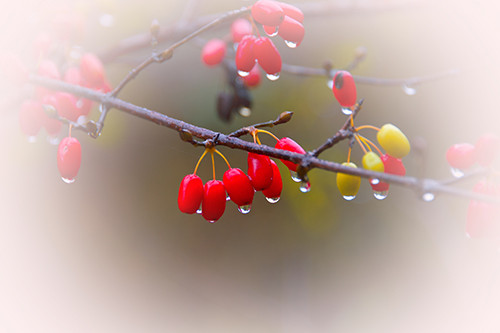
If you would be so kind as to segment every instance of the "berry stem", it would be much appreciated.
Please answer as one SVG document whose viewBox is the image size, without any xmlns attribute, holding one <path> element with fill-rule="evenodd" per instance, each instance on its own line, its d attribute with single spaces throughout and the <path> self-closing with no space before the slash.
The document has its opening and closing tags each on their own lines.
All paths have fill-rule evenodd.
<svg viewBox="0 0 500 333">
<path fill-rule="evenodd" d="M 195 167 L 195 169 L 193 173 L 194 174 L 196 175 L 197 171 L 198 168 L 201 162 L 205 156 L 208 150 L 209 149 L 205 149 L 203 153 L 199 159 Z"/>
<path fill-rule="evenodd" d="M 384 155 L 374 142 L 363 136 L 358 134 L 361 140 L 376 149 L 380 156 Z"/>
<path fill-rule="evenodd" d="M 363 143 L 360 139 L 358 134 L 354 134 L 354 137 L 362 149 L 365 154 L 367 153 L 367 151 Z"/>
<path fill-rule="evenodd" d="M 364 129 L 372 129 L 376 131 L 380 131 L 380 128 L 370 125 L 365 125 L 357 127 L 354 129 L 357 131 Z"/>
<path fill-rule="evenodd" d="M 351 162 L 350 161 L 351 154 L 352 150 L 352 148 L 353 147 L 349 146 L 347 159 L 347 163 Z"/>
<path fill-rule="evenodd" d="M 231 167 L 228 161 L 224 155 L 219 151 L 216 148 L 215 151 L 219 156 L 221 156 L 226 163 L 229 169 L 231 169 Z"/>
<path fill-rule="evenodd" d="M 258 129 L 257 132 L 263 133 L 267 134 L 271 136 L 275 139 L 277 140 L 275 141 L 279 141 L 279 139 L 272 133 L 266 130 L 264 130 Z"/>
<path fill-rule="evenodd" d="M 253 15 L 248 15 L 250 23 L 251 23 L 253 31 L 256 33 L 259 38 L 261 37 L 260 33 L 258 29 L 252 16 Z"/>
<path fill-rule="evenodd" d="M 71 137 L 72 132 L 72 128 L 73 126 L 70 122 L 69 126 L 69 130 L 68 137 Z"/>
<path fill-rule="evenodd" d="M 211 158 L 212 162 L 213 179 L 214 180 L 216 180 L 215 172 L 215 168 L 214 153 L 213 154 L 214 150 L 215 149 L 210 149 Z"/>
</svg>

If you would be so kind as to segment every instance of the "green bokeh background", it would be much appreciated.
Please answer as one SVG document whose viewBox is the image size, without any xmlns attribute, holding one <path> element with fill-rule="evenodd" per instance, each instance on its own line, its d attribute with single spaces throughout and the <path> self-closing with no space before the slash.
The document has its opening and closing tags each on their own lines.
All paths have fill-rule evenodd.
<svg viewBox="0 0 500 333">
<path fill-rule="evenodd" d="M 335 185 L 335 174 L 314 169 L 310 174 L 312 192 L 303 195 L 281 164 L 285 190 L 279 203 L 270 206 L 258 192 L 250 214 L 242 216 L 230 202 L 223 217 L 212 226 L 199 217 L 179 213 L 176 200 L 179 183 L 185 174 L 191 173 L 202 150 L 180 141 L 177 133 L 115 110 L 110 112 L 101 137 L 96 140 L 75 132 L 83 147 L 83 161 L 76 183 L 65 185 L 57 174 L 56 147 L 48 144 L 41 133 L 36 144 L 28 144 L 18 128 L 18 109 L 10 102 L 17 89 L 1 79 L 1 102 L 10 107 L 0 111 L 1 184 L 0 191 L 0 331 L 10 332 L 497 332 L 500 328 L 497 315 L 500 304 L 499 258 L 496 243 L 466 239 L 464 228 L 468 200 L 439 194 L 431 204 L 422 202 L 418 193 L 393 185 L 386 201 L 374 200 L 369 184 L 363 180 L 359 196 L 352 202 L 343 201 Z M 366 47 L 369 55 L 353 74 L 385 78 L 423 76 L 457 68 L 460 74 L 420 85 L 415 96 L 407 96 L 401 87 L 358 85 L 358 96 L 366 99 L 356 123 L 380 126 L 390 121 L 405 131 L 414 148 L 405 161 L 409 175 L 443 179 L 451 177 L 443 154 L 453 142 L 474 142 L 484 131 L 500 132 L 497 98 L 499 90 L 498 4 L 493 1 L 338 1 L 339 13 L 305 18 L 306 36 L 301 46 L 290 51 L 279 38 L 275 41 L 286 63 L 316 67 L 330 59 L 337 68 L 349 64 L 358 45 Z M 172 60 L 151 66 L 130 83 L 120 96 L 125 100 L 201 126 L 226 133 L 246 125 L 273 119 L 285 109 L 295 112 L 292 122 L 272 130 L 278 136 L 291 136 L 307 150 L 316 148 L 346 121 L 324 79 L 298 77 L 284 72 L 277 82 L 264 81 L 252 94 L 255 103 L 251 119 L 238 117 L 228 125 L 216 118 L 215 103 L 217 93 L 225 88 L 223 69 L 203 67 L 196 42 L 177 49 Z M 83 16 L 87 31 L 81 43 L 86 50 L 103 52 L 130 35 L 147 32 L 154 17 L 164 26 L 175 23 L 183 11 L 183 1 L 108 1 L 69 2 Z M 3 51 L 12 51 L 34 66 L 30 53 L 32 39 L 62 2 L 25 0 L 8 5 L 0 17 L 5 24 L 0 33 Z M 113 86 L 151 51 L 144 50 L 121 57 L 106 66 Z M 219 13 L 248 5 L 249 1 L 217 1 L 199 1 L 193 16 Z M 347 143 L 342 143 L 321 156 L 342 163 L 347 157 Z M 233 166 L 245 169 L 246 154 L 221 147 Z M 204 39 L 228 34 L 227 25 L 202 35 Z M 198 172 L 205 181 L 210 180 L 211 168 L 207 159 Z M 109 28 L 98 23 L 103 14 L 112 14 L 115 23 Z M 221 179 L 226 165 L 218 158 L 217 173 Z M 361 152 L 355 148 L 352 159 L 360 164 Z M 273 145 L 272 138 L 264 138 L 265 143 Z M 470 180 L 461 187 L 472 188 Z"/>
</svg>

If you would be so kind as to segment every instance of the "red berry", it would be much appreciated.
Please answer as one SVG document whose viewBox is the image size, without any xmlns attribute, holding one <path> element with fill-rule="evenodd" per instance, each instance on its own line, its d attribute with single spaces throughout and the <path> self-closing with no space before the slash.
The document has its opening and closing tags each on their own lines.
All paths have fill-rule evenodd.
<svg viewBox="0 0 500 333">
<path fill-rule="evenodd" d="M 304 149 L 297 143 L 292 139 L 287 137 L 284 137 L 278 141 L 275 146 L 276 149 L 280 149 L 297 153 L 301 154 L 305 154 L 306 153 Z M 294 163 L 286 160 L 281 160 L 290 170 L 295 172 L 297 168 L 297 164 Z"/>
<path fill-rule="evenodd" d="M 178 206 L 181 212 L 189 214 L 195 213 L 199 208 L 202 201 L 203 197 L 204 190 L 203 185 L 201 178 L 194 174 L 190 174 L 185 176 L 181 182 L 178 194 Z"/>
<path fill-rule="evenodd" d="M 278 26 L 283 20 L 284 16 L 284 12 L 277 2 L 273 1 L 265 0 L 258 1 L 252 6 L 251 13 L 254 20 L 263 25 L 270 26 Z"/>
<path fill-rule="evenodd" d="M 277 35 L 278 33 L 278 27 L 272 26 L 265 26 L 265 25 L 263 26 L 264 30 L 268 36 L 273 37 Z"/>
<path fill-rule="evenodd" d="M 478 200 L 471 200 L 468 207 L 466 225 L 466 233 L 472 238 L 500 238 L 500 207 L 491 203 Z M 497 196 L 500 194 L 493 184 L 489 183 L 484 180 L 480 180 L 474 187 L 473 191 L 477 193 L 486 195 Z"/>
<path fill-rule="evenodd" d="M 476 161 L 476 151 L 475 147 L 471 144 L 467 143 L 463 143 L 459 144 L 455 144 L 450 147 L 446 153 L 446 158 L 450 166 L 457 169 L 464 170 L 470 168 Z"/>
<path fill-rule="evenodd" d="M 285 15 L 301 23 L 302 23 L 304 19 L 304 15 L 302 11 L 298 8 L 292 5 L 282 2 L 278 2 L 278 4 L 283 10 Z"/>
<path fill-rule="evenodd" d="M 105 74 L 104 67 L 101 61 L 95 54 L 90 53 L 86 53 L 81 57 L 80 68 L 81 74 L 86 83 L 93 87 L 97 87 L 101 85 L 105 78 Z"/>
<path fill-rule="evenodd" d="M 270 159 L 268 156 L 251 153 L 249 151 L 247 160 L 248 164 L 248 175 L 251 181 L 253 187 L 258 191 L 263 190 L 271 186 L 272 182 L 273 174 L 273 170 Z"/>
<path fill-rule="evenodd" d="M 342 107 L 350 107 L 356 104 L 357 95 L 356 92 L 356 88 L 354 80 L 351 74 L 347 71 L 339 70 L 335 75 L 333 79 L 333 87 L 332 89 L 336 99 Z"/>
<path fill-rule="evenodd" d="M 286 41 L 288 46 L 293 47 L 299 46 L 303 39 L 305 32 L 303 25 L 299 22 L 288 16 L 285 16 L 284 20 L 280 25 L 278 31 L 278 35 Z"/>
<path fill-rule="evenodd" d="M 403 176 L 406 174 L 406 170 L 401 159 L 396 158 L 385 153 L 381 158 L 384 165 L 384 171 L 385 173 Z M 390 184 L 380 181 L 376 184 L 371 184 L 372 189 L 377 192 L 384 192 L 389 189 L 389 185 Z"/>
<path fill-rule="evenodd" d="M 272 166 L 273 172 L 273 177 L 271 185 L 267 188 L 262 191 L 262 193 L 266 196 L 267 200 L 273 203 L 278 201 L 280 197 L 282 190 L 283 185 L 282 182 L 282 178 L 278 167 L 276 163 L 272 160 L 270 160 Z"/>
<path fill-rule="evenodd" d="M 500 150 L 500 137 L 493 133 L 486 133 L 479 138 L 475 144 L 477 160 L 479 164 L 483 166 L 487 166 L 491 165 L 491 164 L 498 154 Z"/>
<path fill-rule="evenodd" d="M 233 42 L 234 43 L 239 43 L 244 36 L 253 34 L 252 33 L 252 27 L 251 23 L 247 20 L 242 18 L 239 18 L 232 23 L 231 28 L 231 34 Z"/>
<path fill-rule="evenodd" d="M 210 222 L 214 222 L 218 220 L 223 214 L 225 210 L 226 202 L 226 193 L 224 185 L 222 181 L 216 180 L 210 180 L 205 184 L 204 188 L 204 192 L 202 204 L 202 215 L 206 220 Z"/>
<path fill-rule="evenodd" d="M 223 40 L 219 39 L 212 39 L 205 44 L 203 48 L 201 53 L 202 61 L 208 66 L 213 66 L 217 65 L 223 61 L 226 51 L 226 44 Z"/>
<path fill-rule="evenodd" d="M 65 92 L 56 92 L 54 96 L 57 98 L 57 103 L 58 109 L 57 109 L 59 116 L 67 119 L 73 122 L 77 122 L 78 119 L 81 114 L 80 110 L 77 106 L 77 99 L 75 96 Z"/>
<path fill-rule="evenodd" d="M 20 125 L 22 132 L 28 136 L 36 136 L 43 124 L 45 116 L 42 105 L 38 102 L 33 100 L 28 100 L 21 105 L 19 116 Z"/>
<path fill-rule="evenodd" d="M 268 74 L 273 75 L 277 75 L 281 70 L 282 62 L 280 54 L 274 44 L 269 38 L 265 37 L 256 38 L 253 49 L 255 57 L 261 68 Z"/>
<path fill-rule="evenodd" d="M 50 136 L 55 136 L 59 134 L 62 126 L 62 122 L 55 118 L 52 118 L 46 115 L 43 121 L 43 125 Z M 41 103 L 43 107 L 47 107 L 52 106 L 56 112 L 59 109 L 57 97 L 53 94 L 48 94 L 43 97 Z"/>
<path fill-rule="evenodd" d="M 79 170 L 81 162 L 81 146 L 79 142 L 76 138 L 72 137 L 66 137 L 60 142 L 57 155 L 57 163 L 59 171 L 61 176 L 65 182 L 69 183 L 73 182 Z"/>
<path fill-rule="evenodd" d="M 238 71 L 242 74 L 241 72 L 246 73 L 250 72 L 253 67 L 254 67 L 256 59 L 253 51 L 256 38 L 252 35 L 248 35 L 243 37 L 238 45 L 236 52 L 235 59 L 236 66 Z"/>
<path fill-rule="evenodd" d="M 254 65 L 254 66 L 247 76 L 243 77 L 243 83 L 249 88 L 258 86 L 259 85 L 261 80 L 261 76 L 259 68 L 257 64 Z"/>
<path fill-rule="evenodd" d="M 241 169 L 237 168 L 231 168 L 224 173 L 223 178 L 223 182 L 226 190 L 230 198 L 233 202 L 239 206 L 246 206 L 251 205 L 253 200 L 254 194 L 254 189 L 249 178 Z"/>
</svg>

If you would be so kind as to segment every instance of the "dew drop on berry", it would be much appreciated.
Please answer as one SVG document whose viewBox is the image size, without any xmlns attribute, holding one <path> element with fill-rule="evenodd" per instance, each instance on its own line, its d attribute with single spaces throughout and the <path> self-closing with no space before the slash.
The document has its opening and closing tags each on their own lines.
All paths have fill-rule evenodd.
<svg viewBox="0 0 500 333">
<path fill-rule="evenodd" d="M 289 41 L 285 41 L 285 44 L 290 48 L 295 48 L 297 47 L 297 43 Z"/>
<path fill-rule="evenodd" d="M 202 214 L 202 210 L 200 209 L 199 208 L 196 212 L 196 214 L 202 215 L 200 214 Z"/>
<path fill-rule="evenodd" d="M 249 213 L 251 209 L 251 205 L 243 205 L 238 207 L 238 211 L 243 214 L 247 214 Z"/>
<path fill-rule="evenodd" d="M 239 114 L 244 117 L 248 117 L 250 116 L 252 112 L 250 108 L 245 107 L 241 107 L 238 111 Z"/>
<path fill-rule="evenodd" d="M 376 199 L 379 200 L 384 200 L 388 195 L 388 191 L 375 191 L 373 194 Z"/>
<path fill-rule="evenodd" d="M 231 199 L 229 195 L 227 193 L 226 195 L 226 201 L 230 201 Z"/>
<path fill-rule="evenodd" d="M 241 71 L 243 70 L 238 70 L 238 75 L 241 77 L 245 77 L 249 75 L 250 73 L 251 72 Z"/>
<path fill-rule="evenodd" d="M 329 79 L 327 82 L 327 86 L 330 90 L 333 89 L 333 83 L 334 85 L 333 80 L 334 79 Z"/>
<path fill-rule="evenodd" d="M 280 199 L 280 197 L 273 197 L 275 198 L 266 197 L 266 199 L 269 203 L 273 204 L 278 202 Z"/>
<path fill-rule="evenodd" d="M 299 183 L 297 182 L 301 182 L 301 180 L 297 173 L 298 172 L 292 171 L 290 171 L 291 177 L 291 178 L 293 181 Z"/>
<path fill-rule="evenodd" d="M 299 188 L 302 193 L 306 193 L 310 191 L 311 189 L 311 187 L 310 182 L 306 181 L 302 181 Z"/>
<path fill-rule="evenodd" d="M 355 199 L 357 197 L 354 195 L 347 195 L 342 197 L 344 198 L 344 199 L 348 201 L 351 201 Z"/>
<path fill-rule="evenodd" d="M 347 107 L 342 107 L 341 109 L 343 114 L 347 115 L 351 115 L 353 112 L 353 110 L 351 108 Z"/>
<path fill-rule="evenodd" d="M 37 139 L 37 137 L 35 136 L 28 136 L 27 139 L 28 142 L 31 143 L 36 143 Z"/>
<path fill-rule="evenodd" d="M 460 178 L 464 176 L 464 172 L 460 169 L 456 168 L 451 167 L 453 168 L 450 168 L 450 170 L 452 174 L 455 178 Z"/>
<path fill-rule="evenodd" d="M 54 145 L 58 145 L 60 141 L 59 137 L 55 136 L 47 136 L 47 140 L 49 144 Z"/>
<path fill-rule="evenodd" d="M 376 178 L 372 178 L 374 179 L 370 179 L 370 184 L 375 185 L 379 184 L 380 182 L 380 180 Z"/>
<path fill-rule="evenodd" d="M 70 184 L 75 182 L 75 178 L 71 179 L 66 178 L 62 177 L 61 178 L 65 183 Z"/>
<path fill-rule="evenodd" d="M 274 81 L 278 80 L 280 76 L 280 73 L 277 73 L 273 74 L 266 74 L 266 76 L 269 80 Z"/>
<path fill-rule="evenodd" d="M 434 200 L 435 199 L 435 195 L 433 193 L 429 192 L 422 194 L 422 200 L 426 202 L 430 202 Z"/>
<path fill-rule="evenodd" d="M 211 224 L 215 223 L 217 221 L 213 220 L 208 220 L 207 222 Z"/>
<path fill-rule="evenodd" d="M 411 96 L 415 95 L 416 93 L 416 89 L 409 86 L 410 85 L 404 84 L 403 87 L 403 91 L 404 91 L 406 95 Z"/>
</svg>

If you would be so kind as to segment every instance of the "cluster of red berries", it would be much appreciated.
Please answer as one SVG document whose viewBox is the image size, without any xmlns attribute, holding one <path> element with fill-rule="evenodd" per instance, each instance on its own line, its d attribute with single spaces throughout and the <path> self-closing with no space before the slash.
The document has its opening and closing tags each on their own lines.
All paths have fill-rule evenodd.
<svg viewBox="0 0 500 333">
<path fill-rule="evenodd" d="M 235 62 L 238 73 L 247 87 L 256 87 L 260 82 L 260 74 L 257 64 L 260 66 L 270 80 L 278 80 L 281 70 L 282 62 L 280 54 L 273 42 L 268 37 L 262 36 L 252 27 L 252 23 L 245 19 L 236 19 L 231 26 L 231 35 L 233 44 L 237 44 Z M 280 35 L 285 41 L 286 45 L 293 48 L 299 45 L 304 38 L 303 13 L 296 7 L 279 1 L 261 0 L 252 5 L 250 19 L 263 25 L 263 30 L 271 36 Z M 201 60 L 208 66 L 214 66 L 222 62 L 226 54 L 226 42 L 221 39 L 212 39 L 206 43 L 202 50 Z"/>
<path fill-rule="evenodd" d="M 69 131 L 69 135 L 58 142 L 62 127 L 61 119 L 65 119 L 71 124 L 85 124 L 94 103 L 87 99 L 78 97 L 66 92 L 52 90 L 38 85 L 31 97 L 23 102 L 20 108 L 19 117 L 21 131 L 27 136 L 30 142 L 36 141 L 36 137 L 42 128 L 45 128 L 49 142 L 59 145 L 57 156 L 57 163 L 62 179 L 68 183 L 73 182 L 78 172 L 81 161 L 81 147 L 79 141 L 71 135 L 71 125 Z M 69 54 L 61 49 L 61 45 L 66 45 L 71 49 L 71 42 L 70 37 L 74 36 L 79 29 L 70 22 L 62 21 L 58 23 L 67 27 L 69 34 L 50 34 L 42 31 L 33 41 L 34 57 L 37 64 L 35 72 L 37 75 L 104 92 L 110 92 L 111 88 L 106 76 L 103 64 L 94 53 L 79 53 L 77 47 Z M 20 84 L 26 83 L 28 77 L 26 67 L 18 61 L 15 62 Z M 51 59 L 67 59 L 63 62 L 59 61 L 57 63 Z M 14 55 L 9 55 L 9 59 L 16 59 Z M 78 21 L 72 23 L 77 26 Z"/>
<path fill-rule="evenodd" d="M 407 173 L 401 159 L 410 152 L 410 143 L 402 131 L 392 124 L 386 124 L 379 128 L 368 125 L 362 126 L 355 128 L 353 136 L 364 152 L 362 160 L 363 168 L 368 170 L 403 176 Z M 340 192 L 346 200 L 353 200 L 356 196 L 360 188 L 361 180 L 359 176 L 337 173 L 337 186 Z M 387 198 L 389 188 L 389 184 L 378 179 L 370 179 L 370 185 L 374 193 L 374 197 L 380 200 Z M 387 152 L 383 155 L 379 148 L 370 140 L 359 134 L 358 131 L 365 128 L 370 128 L 377 131 L 377 140 L 380 146 Z M 349 147 L 348 162 L 343 163 L 344 166 L 357 168 L 356 164 L 350 161 L 350 157 L 351 147 Z M 372 150 L 373 147 L 378 153 Z"/>
<path fill-rule="evenodd" d="M 247 158 L 248 170 L 246 174 L 239 168 L 232 168 L 222 154 L 212 147 L 205 150 L 198 163 L 193 174 L 186 175 L 181 182 L 178 197 L 178 204 L 180 211 L 188 214 L 199 213 L 208 221 L 212 223 L 218 220 L 224 213 L 227 200 L 231 200 L 237 205 L 240 212 L 246 214 L 250 212 L 255 192 L 261 191 L 268 202 L 275 203 L 279 201 L 283 185 L 282 178 L 277 164 L 267 156 L 249 152 Z M 228 166 L 228 170 L 224 173 L 222 181 L 215 179 L 215 168 L 213 172 L 214 177 L 204 185 L 200 177 L 196 175 L 197 168 L 207 152 L 211 154 L 217 153 L 223 157 Z M 276 148 L 304 154 L 304 149 L 293 140 L 287 137 L 281 139 L 277 139 Z M 288 161 L 282 161 L 292 172 L 296 171 L 297 165 Z M 258 132 L 272 133 L 261 130 L 255 130 L 254 139 Z"/>
<path fill-rule="evenodd" d="M 464 175 L 464 171 L 469 169 L 476 163 L 484 167 L 491 166 L 500 151 L 500 137 L 493 133 L 486 133 L 481 136 L 474 145 L 469 143 L 461 143 L 452 145 L 446 152 L 446 158 L 451 168 L 452 174 L 456 177 L 460 177 Z"/>
</svg>

